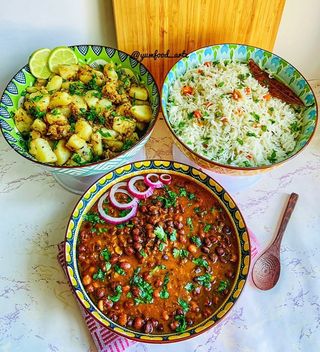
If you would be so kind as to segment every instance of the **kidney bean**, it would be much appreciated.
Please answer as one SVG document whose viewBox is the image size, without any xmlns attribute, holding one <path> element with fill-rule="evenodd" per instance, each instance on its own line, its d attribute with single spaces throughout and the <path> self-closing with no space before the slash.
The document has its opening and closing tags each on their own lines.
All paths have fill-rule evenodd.
<svg viewBox="0 0 320 352">
<path fill-rule="evenodd" d="M 197 252 L 197 248 L 194 244 L 190 244 L 188 247 L 189 252 L 193 254 L 195 254 Z"/>
<path fill-rule="evenodd" d="M 113 302 L 111 300 L 107 299 L 105 299 L 104 302 L 105 307 L 109 309 L 113 306 Z"/>
<path fill-rule="evenodd" d="M 218 258 L 218 257 L 215 253 L 211 253 L 208 255 L 212 262 L 215 263 L 217 262 Z"/>
<path fill-rule="evenodd" d="M 131 288 L 131 290 L 133 297 L 138 297 L 140 294 L 140 289 L 138 287 L 134 286 Z"/>
<path fill-rule="evenodd" d="M 129 270 L 131 268 L 131 264 L 128 262 L 122 262 L 119 264 L 120 268 L 122 268 L 124 270 Z"/>
<path fill-rule="evenodd" d="M 127 314 L 125 313 L 121 313 L 119 316 L 118 323 L 123 326 L 125 326 L 127 323 Z"/>
<path fill-rule="evenodd" d="M 225 276 L 228 278 L 233 278 L 234 276 L 234 275 L 233 271 L 229 270 L 225 273 Z"/>
<path fill-rule="evenodd" d="M 99 300 L 100 299 L 104 297 L 106 292 L 105 288 L 98 288 L 96 291 L 96 296 Z"/>
<path fill-rule="evenodd" d="M 212 245 L 212 243 L 210 239 L 209 238 L 205 238 L 204 241 L 204 242 L 206 246 L 206 247 L 210 248 Z"/>
<path fill-rule="evenodd" d="M 193 324 L 193 320 L 191 318 L 187 318 L 186 321 L 188 326 L 192 326 Z"/>
<path fill-rule="evenodd" d="M 119 259 L 120 256 L 116 254 L 112 254 L 110 258 L 110 263 L 113 264 L 117 263 Z"/>
<path fill-rule="evenodd" d="M 170 326 L 171 330 L 175 331 L 178 327 L 179 326 L 179 322 L 175 320 L 172 322 L 171 322 L 169 326 Z"/>
<path fill-rule="evenodd" d="M 222 257 L 219 257 L 220 262 L 224 263 L 225 264 L 229 261 L 224 257 L 220 256 Z"/>
<path fill-rule="evenodd" d="M 169 231 L 169 227 L 173 227 L 174 226 L 174 222 L 171 220 L 169 220 L 166 222 L 168 227 L 168 231 Z"/>
<path fill-rule="evenodd" d="M 139 235 L 140 233 L 140 229 L 138 227 L 134 227 L 136 228 L 133 228 L 132 233 L 134 235 Z"/>
<path fill-rule="evenodd" d="M 221 247 L 216 247 L 215 252 L 218 254 L 216 255 L 223 256 L 225 254 L 225 250 Z"/>
<path fill-rule="evenodd" d="M 160 333 L 161 332 L 165 329 L 164 328 L 163 324 L 159 323 L 161 324 L 158 324 L 157 329 Z"/>
<path fill-rule="evenodd" d="M 168 209 L 169 213 L 173 213 L 174 212 L 174 208 L 173 207 L 169 207 Z"/>
<path fill-rule="evenodd" d="M 122 292 L 125 293 L 129 292 L 131 288 L 129 285 L 126 285 L 122 287 Z"/>
<path fill-rule="evenodd" d="M 155 329 L 156 327 L 157 329 L 158 324 L 159 326 L 159 321 L 157 319 L 153 318 L 151 318 L 150 321 Z"/>
<path fill-rule="evenodd" d="M 137 242 L 134 242 L 133 247 L 135 249 L 138 251 L 140 251 L 142 248 L 142 244 Z M 140 253 L 136 253 L 136 257 L 137 255 L 138 254 Z"/>
<path fill-rule="evenodd" d="M 136 317 L 133 322 L 133 325 L 135 329 L 140 330 L 143 324 L 143 319 L 140 317 Z"/>
<path fill-rule="evenodd" d="M 183 311 L 181 308 L 177 308 L 179 309 L 176 309 L 175 315 L 183 315 L 184 312 Z"/>
<path fill-rule="evenodd" d="M 86 291 L 89 293 L 93 293 L 95 289 L 93 285 L 92 284 L 88 284 L 90 285 L 86 286 Z"/>
<path fill-rule="evenodd" d="M 153 293 L 153 297 L 155 298 L 159 298 L 160 296 L 160 290 L 154 290 Z"/>
<path fill-rule="evenodd" d="M 142 213 L 146 213 L 148 210 L 146 206 L 144 205 L 143 204 L 140 208 L 140 210 Z"/>
<path fill-rule="evenodd" d="M 139 218 L 137 217 L 135 217 L 131 219 L 131 222 L 135 225 L 139 224 Z"/>
<path fill-rule="evenodd" d="M 198 313 L 200 310 L 199 306 L 198 305 L 195 301 L 192 301 L 189 303 L 190 309 L 193 313 L 194 312 Z"/>
<path fill-rule="evenodd" d="M 201 246 L 201 251 L 204 253 L 208 254 L 210 251 L 210 249 L 208 247 L 204 246 L 202 248 Z"/>
<path fill-rule="evenodd" d="M 85 286 L 89 285 L 92 281 L 92 279 L 90 275 L 85 275 L 84 277 L 83 275 L 82 281 Z"/>
<path fill-rule="evenodd" d="M 187 243 L 187 239 L 186 236 L 182 235 L 180 235 L 179 238 L 179 242 L 183 244 Z"/>
<path fill-rule="evenodd" d="M 142 274 L 143 279 L 147 281 L 150 280 L 151 276 L 149 271 L 146 271 L 143 273 Z"/>
<path fill-rule="evenodd" d="M 110 314 L 109 317 L 112 321 L 117 322 L 118 318 L 118 315 L 117 314 L 113 312 L 113 313 Z"/>
<path fill-rule="evenodd" d="M 86 246 L 82 244 L 83 245 L 79 245 L 78 249 L 79 253 L 84 252 L 86 252 Z"/>
<path fill-rule="evenodd" d="M 144 327 L 144 332 L 148 334 L 151 334 L 152 333 L 154 328 L 152 323 L 150 322 L 152 321 L 148 321 L 148 323 L 147 321 Z"/>
<path fill-rule="evenodd" d="M 215 235 L 209 237 L 209 238 L 213 244 L 214 244 L 218 243 L 218 239 L 217 236 L 213 236 Z"/>
<path fill-rule="evenodd" d="M 155 287 L 159 288 L 163 283 L 161 279 L 159 278 L 158 278 L 155 283 L 155 285 L 154 283 Z"/>
<path fill-rule="evenodd" d="M 134 253 L 134 249 L 131 247 L 125 247 L 124 251 L 126 255 L 130 256 Z"/>
<path fill-rule="evenodd" d="M 146 225 L 146 230 L 152 230 L 153 232 L 153 228 L 154 228 L 152 224 L 148 223 Z"/>
</svg>

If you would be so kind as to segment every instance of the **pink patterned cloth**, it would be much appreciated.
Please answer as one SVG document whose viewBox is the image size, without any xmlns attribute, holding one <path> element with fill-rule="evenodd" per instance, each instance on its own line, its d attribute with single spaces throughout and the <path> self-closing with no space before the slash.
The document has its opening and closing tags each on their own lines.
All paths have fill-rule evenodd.
<svg viewBox="0 0 320 352">
<path fill-rule="evenodd" d="M 81 313 L 84 319 L 90 333 L 97 348 L 98 352 L 120 352 L 124 351 L 131 345 L 135 343 L 135 342 L 120 336 L 112 332 L 106 328 L 96 320 L 89 315 L 85 310 L 80 303 L 77 298 Z M 66 275 L 66 266 L 64 254 L 64 242 L 58 243 L 58 254 L 57 258 L 63 269 Z"/>
<path fill-rule="evenodd" d="M 99 352 L 121 352 L 126 350 L 126 348 L 135 343 L 135 342 L 120 336 L 110 331 L 97 321 L 88 314 L 77 299 L 80 309 L 82 315 L 84 319 L 90 333 Z M 251 245 L 251 268 L 253 260 L 256 256 L 259 250 L 258 242 L 254 234 L 249 230 L 249 233 Z M 64 242 L 58 243 L 58 260 L 62 267 L 66 275 L 66 266 L 64 254 Z"/>
</svg>

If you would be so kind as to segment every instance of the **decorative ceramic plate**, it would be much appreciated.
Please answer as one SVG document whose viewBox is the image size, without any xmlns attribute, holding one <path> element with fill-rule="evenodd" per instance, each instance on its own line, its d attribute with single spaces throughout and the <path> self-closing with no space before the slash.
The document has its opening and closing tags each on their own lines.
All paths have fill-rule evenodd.
<svg viewBox="0 0 320 352">
<path fill-rule="evenodd" d="M 18 71 L 8 84 L 3 93 L 0 103 L 0 124 L 2 133 L 9 144 L 15 151 L 29 160 L 41 165 L 49 171 L 76 176 L 86 176 L 100 173 L 107 172 L 119 166 L 131 161 L 132 156 L 142 149 L 148 140 L 154 127 L 159 111 L 159 92 L 153 77 L 143 64 L 140 63 L 129 55 L 119 50 L 113 48 L 96 45 L 80 45 L 76 46 L 71 46 L 77 56 L 79 63 L 88 64 L 94 67 L 108 62 L 112 62 L 119 65 L 124 68 L 129 68 L 139 77 L 144 84 L 149 94 L 153 118 L 144 136 L 130 149 L 109 160 L 104 160 L 87 165 L 81 166 L 54 166 L 38 162 L 33 156 L 28 153 L 25 141 L 20 133 L 17 129 L 13 118 L 15 110 L 22 104 L 23 98 L 22 93 L 28 87 L 33 85 L 35 78 L 31 73 L 28 64 Z"/>
<path fill-rule="evenodd" d="M 237 175 L 250 175 L 266 171 L 283 163 L 299 153 L 310 141 L 314 133 L 317 122 L 317 103 L 313 92 L 309 84 L 299 71 L 286 61 L 280 57 L 268 51 L 256 47 L 237 44 L 223 44 L 205 47 L 197 50 L 191 53 L 177 62 L 168 73 L 163 83 L 161 100 L 163 115 L 168 126 L 175 138 L 176 144 L 183 153 L 197 164 L 205 168 L 216 172 Z M 273 76 L 283 82 L 297 94 L 306 106 L 303 115 L 303 123 L 302 130 L 294 150 L 289 154 L 285 160 L 271 165 L 245 168 L 218 163 L 196 153 L 179 138 L 175 133 L 171 125 L 167 110 L 167 106 L 170 89 L 176 80 L 185 74 L 187 70 L 197 67 L 206 62 L 216 62 L 222 60 L 234 60 L 247 63 L 251 58 L 263 69 L 272 72 Z"/>
<path fill-rule="evenodd" d="M 90 314 L 107 328 L 125 337 L 143 342 L 154 343 L 161 343 L 174 342 L 193 337 L 203 332 L 217 323 L 224 317 L 233 306 L 242 291 L 247 278 L 250 262 L 250 244 L 247 229 L 243 218 L 235 203 L 228 193 L 216 182 L 204 173 L 190 166 L 174 162 L 153 160 L 155 161 L 143 161 L 125 165 L 105 175 L 89 188 L 74 208 L 66 231 L 65 244 L 65 253 L 68 277 L 73 288 L 80 302 Z M 214 313 L 199 324 L 188 328 L 185 332 L 153 335 L 128 329 L 112 321 L 97 308 L 92 301 L 84 288 L 79 274 L 76 251 L 79 233 L 83 217 L 98 199 L 110 189 L 114 184 L 137 175 L 151 173 L 162 173 L 165 169 L 165 173 L 180 175 L 208 189 L 216 198 L 229 216 L 235 228 L 239 251 L 239 261 L 234 283 L 224 301 Z"/>
</svg>

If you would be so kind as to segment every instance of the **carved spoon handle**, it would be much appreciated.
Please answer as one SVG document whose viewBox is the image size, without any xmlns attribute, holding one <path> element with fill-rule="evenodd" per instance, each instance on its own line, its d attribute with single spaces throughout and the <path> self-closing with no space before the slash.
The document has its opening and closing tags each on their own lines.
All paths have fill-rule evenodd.
<svg viewBox="0 0 320 352">
<path fill-rule="evenodd" d="M 295 193 L 291 193 L 291 194 L 288 201 L 287 206 L 285 210 L 275 239 L 273 242 L 272 247 L 273 247 L 278 251 L 279 251 L 281 242 L 282 239 L 288 223 L 291 217 L 292 213 L 294 209 L 299 196 Z"/>
</svg>

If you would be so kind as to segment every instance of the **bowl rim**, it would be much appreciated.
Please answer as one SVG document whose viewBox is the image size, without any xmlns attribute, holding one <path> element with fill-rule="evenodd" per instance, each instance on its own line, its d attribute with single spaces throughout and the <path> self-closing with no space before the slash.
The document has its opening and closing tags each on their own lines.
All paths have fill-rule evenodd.
<svg viewBox="0 0 320 352">
<path fill-rule="evenodd" d="M 155 95 L 157 95 L 159 99 L 159 103 L 155 111 L 154 117 L 146 132 L 138 142 L 128 149 L 123 151 L 117 155 L 109 159 L 100 160 L 98 161 L 82 165 L 74 166 L 57 165 L 47 164 L 39 161 L 35 159 L 34 160 L 27 156 L 22 154 L 12 146 L 10 141 L 9 141 L 4 133 L 1 123 L 0 128 L 2 135 L 11 148 L 22 157 L 32 162 L 42 166 L 50 168 L 54 171 L 54 169 L 65 170 L 77 170 L 87 168 L 105 163 L 105 162 L 114 161 L 119 157 L 123 157 L 125 156 L 136 147 L 149 139 L 154 129 L 155 125 L 158 120 L 161 107 L 161 97 L 158 85 L 153 75 L 145 65 L 134 58 L 129 54 L 123 51 L 113 47 L 95 44 L 76 44 L 74 45 L 69 45 L 65 46 L 74 50 L 76 48 L 82 46 L 106 48 L 115 50 L 115 52 L 123 53 L 142 66 L 151 77 L 155 87 L 157 92 Z M 0 96 L 0 102 L 9 85 L 20 71 L 25 70 L 32 75 L 32 74 L 29 70 L 29 64 L 27 63 L 16 72 L 6 85 Z M 31 153 L 27 152 L 29 155 Z M 104 170 L 99 170 L 102 172 Z"/>
<path fill-rule="evenodd" d="M 191 155 L 202 160 L 203 162 L 211 164 L 210 165 L 235 171 L 251 171 L 266 170 L 275 167 L 279 166 L 288 161 L 291 160 L 302 152 L 308 145 L 311 141 L 314 136 L 316 131 L 319 118 L 319 113 L 317 100 L 314 92 L 311 86 L 308 81 L 300 71 L 294 66 L 286 60 L 280 56 L 270 51 L 253 45 L 237 43 L 227 42 L 222 43 L 203 46 L 191 51 L 187 56 L 180 59 L 171 66 L 166 75 L 163 82 L 166 80 L 169 74 L 176 65 L 181 61 L 187 58 L 192 54 L 200 50 L 210 47 L 217 47 L 225 45 L 235 45 L 240 46 L 251 47 L 269 53 L 274 56 L 282 60 L 286 63 L 294 68 L 306 82 L 314 98 L 315 103 L 316 115 L 315 121 L 314 128 L 310 136 L 303 147 L 295 153 L 285 159 L 270 165 L 266 165 L 251 167 L 242 167 L 224 164 L 211 160 L 206 157 L 199 154 L 194 151 L 176 135 L 169 121 L 162 102 L 164 82 L 161 88 L 161 111 L 164 118 L 166 124 L 174 138 L 175 143 L 179 143 L 191 153 Z"/>
<path fill-rule="evenodd" d="M 251 241 L 247 225 L 240 209 L 228 191 L 218 182 L 209 175 L 193 166 L 185 163 L 164 159 L 145 159 L 143 160 L 131 162 L 116 168 L 104 174 L 97 180 L 90 185 L 75 204 L 68 220 L 65 232 L 63 247 L 63 253 L 66 265 L 66 276 L 77 301 L 81 304 L 82 308 L 97 322 L 109 330 L 121 336 L 137 342 L 156 344 L 165 344 L 179 342 L 196 337 L 207 331 L 224 320 L 238 301 L 247 283 L 250 273 L 250 269 L 252 260 L 251 255 Z M 247 233 L 246 240 L 249 247 L 247 251 L 248 262 L 245 265 L 248 269 L 244 275 L 244 283 L 240 289 L 238 296 L 234 298 L 233 303 L 221 317 L 210 325 L 197 332 L 190 333 L 186 336 L 183 336 L 189 330 L 179 333 L 163 334 L 163 338 L 159 341 L 152 337 L 161 337 L 161 334 L 155 335 L 135 331 L 125 327 L 121 327 L 126 329 L 133 333 L 138 333 L 141 337 L 131 336 L 127 335 L 124 329 L 120 331 L 117 327 L 113 327 L 106 325 L 92 313 L 98 310 L 93 303 L 93 305 L 96 309 L 91 312 L 85 305 L 83 301 L 79 298 L 76 292 L 76 288 L 72 283 L 72 278 L 68 269 L 67 252 L 68 235 L 68 231 L 75 211 L 86 195 L 92 187 L 97 185 L 103 178 L 109 174 L 115 173 L 116 177 L 106 182 L 100 190 L 108 186 L 109 183 L 116 181 L 122 177 L 126 167 L 138 164 L 149 163 L 149 165 L 141 169 L 128 171 L 127 175 L 129 179 L 131 173 L 137 174 L 149 169 L 157 169 L 156 163 L 160 163 L 162 167 L 157 170 L 167 170 L 175 164 L 179 166 L 179 170 L 172 170 L 175 172 L 181 174 L 182 177 L 193 177 L 184 174 L 183 166 L 188 168 L 189 171 L 196 170 L 199 174 L 204 174 L 209 181 L 213 180 L 215 184 L 221 188 L 220 192 L 224 192 L 234 204 L 233 210 L 239 212 L 239 216 L 243 223 L 243 235 Z M 241 253 L 242 261 L 238 263 L 237 276 L 233 284 L 232 289 L 220 306 L 216 309 L 215 313 L 219 312 L 222 307 L 226 307 L 228 302 L 235 293 L 237 284 L 240 282 L 241 272 L 241 263 L 245 262 L 242 252 L 244 245 L 241 245 L 240 234 L 234 220 L 236 216 L 231 214 L 230 210 L 226 210 L 235 227 L 236 232 L 238 236 L 238 252 Z M 211 321 L 213 314 L 199 323 L 200 324 Z M 70 263 L 72 267 L 77 267 L 77 261 L 73 258 Z M 182 336 L 174 339 L 168 339 L 168 336 L 178 336 Z M 85 291 L 81 281 L 80 292 Z M 213 195 L 222 202 L 217 193 Z M 90 195 L 96 191 L 96 189 L 89 192 Z M 212 193 L 215 193 L 210 189 L 208 190 Z M 202 186 L 208 189 L 207 185 Z M 74 235 L 71 240 L 74 242 Z M 120 169 L 120 173 L 115 172 Z M 89 301 L 93 302 L 89 296 Z M 73 247 L 71 247 L 70 252 L 72 251 Z M 169 163 L 166 167 L 165 163 Z M 197 179 L 192 182 L 197 182 Z M 75 279 L 78 285 L 78 280 Z M 225 204 L 222 205 L 226 208 Z"/>
</svg>

